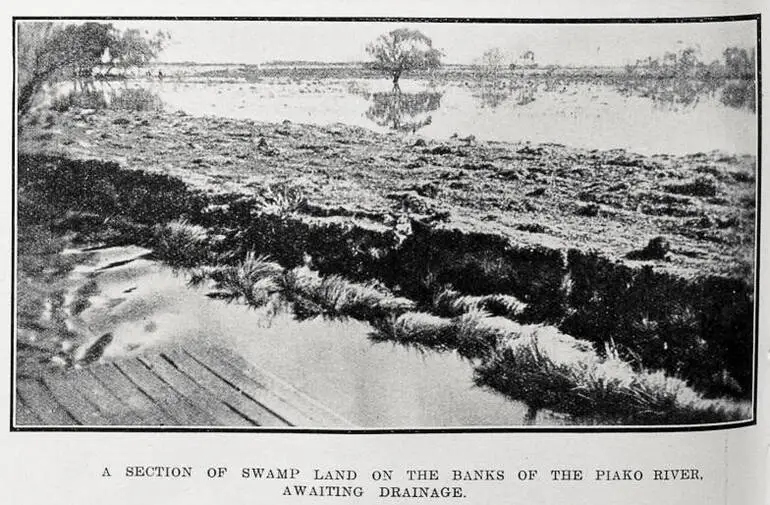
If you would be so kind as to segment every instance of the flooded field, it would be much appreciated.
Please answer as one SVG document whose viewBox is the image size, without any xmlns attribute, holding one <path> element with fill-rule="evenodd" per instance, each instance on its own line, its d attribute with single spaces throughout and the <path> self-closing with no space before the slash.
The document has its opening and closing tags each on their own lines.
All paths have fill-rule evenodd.
<svg viewBox="0 0 770 505">
<path fill-rule="evenodd" d="M 381 132 L 397 130 L 436 139 L 474 136 L 480 140 L 563 144 L 571 147 L 591 149 L 622 149 L 643 154 L 685 154 L 717 150 L 738 154 L 756 153 L 756 118 L 753 106 L 753 90 L 741 90 L 740 101 L 724 87 L 702 89 L 697 83 L 661 83 L 651 79 L 621 85 L 597 82 L 550 80 L 538 76 L 490 82 L 476 80 L 437 82 L 404 79 L 396 91 L 388 79 L 326 79 L 302 80 L 276 79 L 253 82 L 185 77 L 178 80 L 138 79 L 115 83 L 96 82 L 96 89 L 119 92 L 124 88 L 143 88 L 157 95 L 169 111 L 180 110 L 196 116 L 210 115 L 230 118 L 272 122 L 288 121 L 318 125 L 338 123 L 360 126 Z M 59 94 L 68 92 L 72 84 L 65 84 L 58 90 Z"/>
</svg>

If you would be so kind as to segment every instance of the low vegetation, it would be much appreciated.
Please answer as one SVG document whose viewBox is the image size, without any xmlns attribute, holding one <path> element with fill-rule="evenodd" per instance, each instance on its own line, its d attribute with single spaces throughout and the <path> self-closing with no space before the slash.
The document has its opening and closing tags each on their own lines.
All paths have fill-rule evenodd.
<svg viewBox="0 0 770 505">
<path fill-rule="evenodd" d="M 681 254 L 683 241 L 665 232 L 655 255 L 644 255 L 641 269 L 588 250 L 560 249 L 532 241 L 556 228 L 556 214 L 538 211 L 548 227 L 514 227 L 521 245 L 474 222 L 474 232 L 396 204 L 374 191 L 367 194 L 366 205 L 318 206 L 320 180 L 331 186 L 330 198 L 345 197 L 346 186 L 329 183 L 340 178 L 333 163 L 317 169 L 325 178 L 317 181 L 307 174 L 300 184 L 287 184 L 288 177 L 261 178 L 264 166 L 250 158 L 240 174 L 255 174 L 242 194 L 206 193 L 177 177 L 121 168 L 116 162 L 71 160 L 53 155 L 19 156 L 20 198 L 49 203 L 53 212 L 34 206 L 24 211 L 28 222 L 59 222 L 58 232 L 106 242 L 117 240 L 151 247 L 156 257 L 179 269 L 191 269 L 192 283 L 209 286 L 211 296 L 256 307 L 292 310 L 296 317 L 350 317 L 370 322 L 375 331 L 371 338 L 459 354 L 474 363 L 480 383 L 540 408 L 559 409 L 581 417 L 589 411 L 625 422 L 677 422 L 686 418 L 716 420 L 747 419 L 745 404 L 716 397 L 747 398 L 746 376 L 729 376 L 744 369 L 751 347 L 750 331 L 742 329 L 752 307 L 743 280 L 717 276 L 694 280 L 681 277 L 670 267 L 691 257 Z M 750 160 L 714 161 L 709 154 L 663 168 L 664 161 L 615 153 L 576 153 L 551 146 L 520 146 L 491 154 L 467 141 L 441 145 L 390 145 L 390 137 L 375 137 L 391 155 L 399 148 L 411 158 L 426 157 L 442 162 L 450 183 L 435 177 L 424 201 L 448 206 L 465 220 L 466 188 L 454 195 L 452 183 L 472 185 L 477 178 L 501 177 L 503 163 L 516 164 L 521 178 L 510 183 L 520 191 L 529 176 L 558 171 L 560 156 L 572 156 L 580 162 L 601 164 L 607 187 L 583 192 L 601 204 L 601 210 L 630 209 L 648 201 L 646 194 L 715 206 L 710 196 L 691 196 L 692 188 L 668 187 L 664 184 L 687 185 L 698 179 L 694 169 L 709 164 L 715 172 L 702 173 L 716 181 L 717 197 L 732 199 L 751 182 L 731 175 L 750 173 Z M 310 145 L 315 136 L 352 136 L 352 130 L 302 129 L 293 125 L 270 126 L 269 147 L 285 154 L 287 143 Z M 412 172 L 393 166 L 390 171 L 375 169 L 359 172 L 368 188 L 400 186 Z M 551 208 L 552 198 L 568 186 L 559 182 L 525 198 L 529 205 Z M 125 128 L 109 116 L 89 118 L 89 127 L 105 127 L 114 138 Z M 645 248 L 658 234 L 635 233 L 619 252 Z M 639 177 L 639 193 L 612 188 L 630 174 Z M 592 216 L 576 216 L 569 222 L 589 232 Z M 626 395 L 635 395 L 630 412 L 613 405 Z M 127 117 L 125 131 L 132 135 L 141 118 Z M 109 160 L 108 143 L 101 143 L 94 151 Z M 514 343 L 535 332 L 538 336 L 523 348 Z M 208 178 L 206 164 L 199 164 L 194 176 Z M 222 122 L 211 134 L 241 125 Z M 223 178 L 228 169 L 217 165 L 215 175 Z M 462 171 L 473 169 L 474 178 L 462 179 Z M 258 140 L 247 146 L 260 154 Z M 683 165 L 688 177 L 674 176 Z M 174 116 L 183 125 L 197 122 Z M 353 159 L 345 151 L 334 159 Z M 565 399 L 563 407 L 548 395 Z M 306 151 L 300 161 L 308 171 Z M 155 157 L 157 165 L 170 160 Z M 302 264 L 303 253 L 313 257 Z"/>
</svg>

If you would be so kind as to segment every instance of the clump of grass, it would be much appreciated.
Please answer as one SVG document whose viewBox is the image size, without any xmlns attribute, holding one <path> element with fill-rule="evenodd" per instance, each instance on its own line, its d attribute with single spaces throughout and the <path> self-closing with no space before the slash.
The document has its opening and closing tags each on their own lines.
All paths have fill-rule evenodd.
<svg viewBox="0 0 770 505">
<path fill-rule="evenodd" d="M 494 357 L 483 362 L 476 368 L 476 380 L 478 384 L 492 387 L 515 399 L 520 400 L 537 409 L 547 408 L 579 416 L 602 416 L 628 424 L 681 424 L 699 422 L 720 422 L 747 419 L 750 415 L 748 404 L 723 399 L 713 400 L 704 398 L 679 378 L 668 376 L 662 371 L 635 370 L 629 363 L 621 359 L 610 346 L 602 358 L 586 343 L 563 334 L 552 328 L 522 326 L 518 335 L 512 335 L 495 353 Z"/>
<path fill-rule="evenodd" d="M 307 207 L 307 200 L 301 187 L 281 183 L 267 186 L 257 196 L 258 202 L 263 212 L 281 215 L 289 214 L 301 211 Z"/>
<path fill-rule="evenodd" d="M 364 320 L 381 319 L 413 308 L 415 304 L 411 300 L 396 296 L 376 282 L 355 283 L 336 275 L 322 277 L 303 265 L 285 273 L 283 280 L 283 292 L 287 299 L 293 302 L 296 315 L 301 318 L 320 316 L 331 317 L 351 317 Z"/>
<path fill-rule="evenodd" d="M 159 111 L 163 110 L 163 102 L 157 94 L 149 90 L 142 88 L 130 88 L 119 91 L 115 91 L 111 93 L 109 108 L 116 110 L 141 111 Z"/>
<path fill-rule="evenodd" d="M 458 354 L 469 359 L 483 358 L 490 355 L 498 344 L 499 339 L 507 337 L 510 332 L 520 327 L 517 323 L 499 316 L 495 317 L 482 310 L 475 309 L 452 318 L 447 318 L 424 312 L 406 312 L 398 316 L 392 316 L 375 322 L 375 332 L 370 336 L 373 341 L 394 341 L 408 346 L 439 351 L 456 350 Z"/>
<path fill-rule="evenodd" d="M 718 185 L 716 180 L 713 176 L 707 175 L 700 175 L 692 179 L 680 182 L 666 184 L 664 187 L 668 192 L 690 196 L 705 197 L 712 197 L 717 195 L 718 191 Z"/>
<path fill-rule="evenodd" d="M 211 267 L 202 267 L 192 271 L 189 283 L 193 285 L 198 285 L 210 278 L 215 284 L 215 290 L 209 296 L 230 301 L 240 300 L 252 307 L 256 308 L 265 306 L 274 299 L 274 295 L 279 291 L 278 277 L 283 274 L 283 268 L 278 264 L 272 261 L 266 256 L 258 256 L 253 252 L 249 252 L 243 261 L 235 265 L 226 265 Z"/>
<path fill-rule="evenodd" d="M 155 226 L 153 232 L 152 245 L 156 256 L 175 268 L 190 268 L 205 262 L 210 257 L 210 238 L 206 229 L 200 226 L 192 224 L 184 220 L 178 220 Z"/>
<path fill-rule="evenodd" d="M 432 308 L 437 314 L 448 317 L 454 317 L 475 310 L 483 310 L 495 315 L 513 319 L 521 315 L 526 308 L 526 304 L 520 301 L 512 295 L 496 294 L 476 296 L 464 295 L 450 288 L 446 287 L 437 292 L 432 299 Z"/>
<path fill-rule="evenodd" d="M 440 351 L 453 349 L 456 335 L 454 324 L 451 320 L 428 313 L 422 312 L 407 312 L 397 316 L 393 315 L 375 322 L 376 331 L 369 336 L 374 342 L 390 341 L 422 350 L 429 349 Z"/>
<path fill-rule="evenodd" d="M 60 112 L 65 112 L 76 108 L 83 109 L 90 109 L 101 110 L 107 108 L 107 103 L 103 91 L 87 90 L 77 91 L 73 90 L 66 94 L 54 98 L 51 104 L 51 109 Z"/>
</svg>

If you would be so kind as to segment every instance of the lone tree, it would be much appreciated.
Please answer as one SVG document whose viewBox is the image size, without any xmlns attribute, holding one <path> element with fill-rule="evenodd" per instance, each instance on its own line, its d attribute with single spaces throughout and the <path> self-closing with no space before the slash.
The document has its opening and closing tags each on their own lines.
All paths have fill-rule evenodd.
<svg viewBox="0 0 770 505">
<path fill-rule="evenodd" d="M 42 90 L 45 84 L 68 78 L 76 79 L 92 77 L 95 69 L 105 64 L 108 70 L 116 66 L 126 67 L 144 64 L 157 56 L 167 38 L 167 34 L 159 32 L 153 36 L 140 34 L 137 30 L 118 31 L 110 24 L 90 22 L 79 24 L 66 24 L 47 22 L 26 22 L 18 25 L 17 37 L 18 71 L 18 112 L 23 115 L 30 110 L 34 97 Z"/>
<path fill-rule="evenodd" d="M 398 86 L 399 79 L 403 73 L 415 69 L 428 69 L 440 67 L 440 58 L 444 55 L 440 50 L 433 48 L 431 39 L 419 31 L 406 28 L 401 28 L 382 35 L 367 46 L 366 51 L 374 60 L 373 64 L 374 68 L 388 73 L 392 78 L 394 86 Z"/>
</svg>

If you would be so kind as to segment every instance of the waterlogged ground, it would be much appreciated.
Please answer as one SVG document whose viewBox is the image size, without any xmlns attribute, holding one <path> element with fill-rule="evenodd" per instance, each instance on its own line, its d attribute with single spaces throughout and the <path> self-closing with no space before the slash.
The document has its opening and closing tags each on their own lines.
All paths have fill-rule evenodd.
<svg viewBox="0 0 770 505">
<path fill-rule="evenodd" d="M 88 328 L 91 338 L 83 342 L 79 349 L 86 349 L 106 333 L 113 335 L 101 354 L 101 360 L 116 360 L 159 347 L 180 344 L 191 346 L 215 343 L 232 347 L 248 361 L 280 377 L 357 425 L 367 427 L 510 425 L 524 424 L 527 407 L 486 389 L 474 386 L 472 363 L 450 352 L 419 351 L 396 344 L 371 342 L 368 337 L 372 329 L 368 324 L 354 320 L 336 321 L 317 318 L 300 322 L 293 319 L 288 311 L 274 315 L 236 303 L 229 304 L 206 296 L 208 288 L 188 288 L 185 276 L 146 257 L 147 249 L 130 246 L 99 249 L 88 253 L 88 260 L 75 268 L 68 278 L 72 293 L 86 282 L 95 282 L 94 294 L 88 298 L 89 306 L 76 318 L 78 326 Z M 538 424 L 564 424 L 568 419 L 541 411 L 534 421 Z M 85 255 L 82 251 L 68 250 L 67 255 Z"/>
<path fill-rule="evenodd" d="M 470 78 L 440 83 L 425 80 L 403 79 L 399 86 L 405 95 L 430 94 L 435 98 L 429 102 L 398 103 L 388 99 L 393 87 L 389 79 L 325 79 L 309 80 L 267 79 L 254 82 L 186 77 L 179 80 L 133 80 L 126 83 L 97 83 L 97 89 L 119 92 L 124 87 L 146 89 L 158 95 L 169 111 L 182 111 L 195 116 L 212 116 L 270 122 L 291 121 L 322 126 L 337 123 L 363 127 L 384 133 L 392 129 L 397 118 L 402 123 L 419 123 L 415 129 L 425 137 L 444 140 L 455 134 L 491 141 L 553 143 L 588 149 L 623 149 L 644 154 L 687 154 L 717 150 L 739 154 L 755 154 L 757 145 L 756 116 L 750 107 L 729 107 L 720 98 L 719 89 L 693 96 L 652 96 L 648 93 L 630 93 L 609 84 L 586 82 L 552 81 L 524 77 L 485 82 Z M 63 84 L 57 93 L 66 93 L 72 85 Z"/>
<path fill-rule="evenodd" d="M 612 261 L 688 279 L 710 275 L 730 278 L 743 288 L 753 282 L 756 158 L 746 153 L 755 148 L 711 145 L 687 155 L 666 154 L 644 155 L 645 146 L 600 151 L 580 148 L 581 140 L 563 133 L 574 145 L 497 142 L 474 137 L 429 134 L 442 123 L 422 120 L 421 127 L 385 133 L 352 125 L 374 121 L 382 111 L 390 121 L 388 92 L 360 88 L 317 93 L 305 82 L 287 95 L 261 96 L 261 110 L 272 119 L 292 119 L 278 123 L 253 121 L 256 105 L 244 98 L 262 88 L 239 83 L 165 83 L 180 98 L 188 87 L 190 102 L 177 112 L 73 109 L 63 113 L 45 112 L 25 118 L 19 144 L 21 153 L 40 153 L 117 162 L 121 167 L 174 176 L 224 205 L 208 205 L 201 215 L 212 222 L 236 209 L 239 198 L 263 195 L 267 187 L 288 189 L 304 203 L 289 211 L 296 223 L 323 226 L 334 223 L 405 239 L 417 226 L 458 232 L 460 238 L 476 233 L 502 237 L 518 248 L 538 247 L 542 250 L 577 250 Z M 42 317 L 53 321 L 41 338 L 32 325 L 19 333 L 19 344 L 29 358 L 41 349 L 48 366 L 65 366 L 94 359 L 119 359 L 159 345 L 220 341 L 362 426 L 416 426 L 518 425 L 529 423 L 527 406 L 473 385 L 473 364 L 452 353 L 425 352 L 368 339 L 372 327 L 359 321 L 293 320 L 287 311 L 276 316 L 206 297 L 206 289 L 187 288 L 184 277 L 153 261 L 138 247 L 92 250 L 79 261 L 65 261 Z M 453 110 L 467 118 L 463 105 L 452 106 L 453 95 L 442 96 L 439 109 L 431 93 L 400 99 L 438 114 Z M 344 106 L 340 113 L 347 124 L 326 124 L 338 98 L 371 107 L 360 122 Z M 141 200 L 145 186 L 134 192 L 99 181 L 93 196 L 119 201 L 122 194 Z M 575 132 L 590 132 L 594 119 L 575 109 L 562 120 Z M 511 120 L 516 114 L 502 114 L 507 99 L 478 107 L 519 129 L 528 123 Z M 206 103 L 190 98 L 216 91 L 209 104 L 229 104 L 227 113 L 204 116 Z M 608 108 L 633 112 L 633 106 L 606 96 Z M 471 260 L 494 272 L 496 258 L 487 259 L 483 253 Z M 735 123 L 732 139 L 755 137 L 751 131 Z M 539 413 L 536 424 L 564 423 L 566 419 Z M 281 100 L 305 104 L 281 111 Z M 78 258 L 80 253 L 69 249 L 61 258 Z M 321 115 L 305 119 L 295 115 L 299 111 Z M 665 128 L 653 135 L 668 142 Z M 243 119 L 232 119 L 232 104 Z M 642 330 L 654 327 L 645 316 Z M 519 107 L 532 102 L 522 94 Z M 99 216 L 102 224 L 114 216 Z"/>
<path fill-rule="evenodd" d="M 591 151 L 551 144 L 500 143 L 458 138 L 440 142 L 400 133 L 382 134 L 340 124 L 321 127 L 287 122 L 278 124 L 210 117 L 194 117 L 181 113 L 106 111 L 73 111 L 62 114 L 52 113 L 23 129 L 20 146 L 24 150 L 49 152 L 75 158 L 113 160 L 125 168 L 170 174 L 208 193 L 254 194 L 275 183 L 294 188 L 309 200 L 309 214 L 368 222 L 368 226 L 397 227 L 400 215 L 418 216 L 438 226 L 503 235 L 518 243 L 601 251 L 603 256 L 628 262 L 655 237 L 662 237 L 670 246 L 669 255 L 645 263 L 653 268 L 687 276 L 716 274 L 752 280 L 756 185 L 756 158 L 715 151 L 682 156 L 663 155 L 645 156 L 621 150 Z"/>
</svg>

